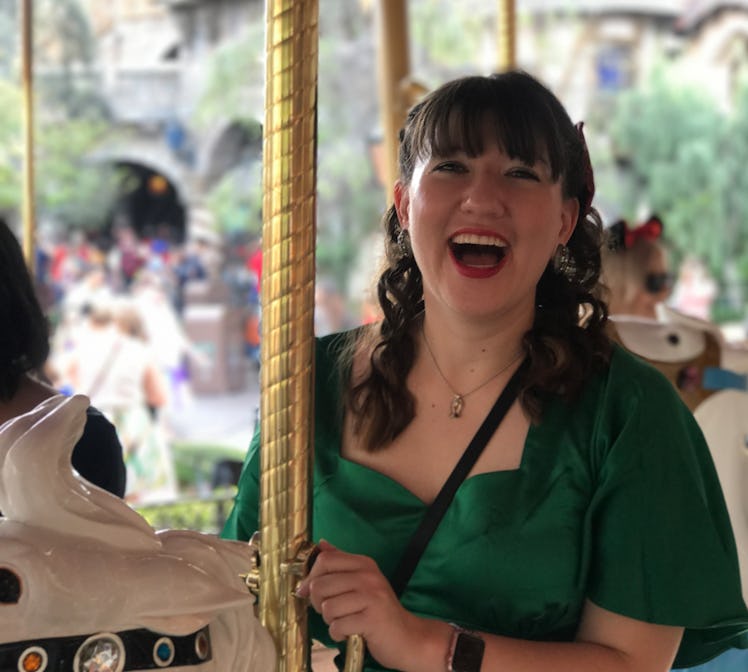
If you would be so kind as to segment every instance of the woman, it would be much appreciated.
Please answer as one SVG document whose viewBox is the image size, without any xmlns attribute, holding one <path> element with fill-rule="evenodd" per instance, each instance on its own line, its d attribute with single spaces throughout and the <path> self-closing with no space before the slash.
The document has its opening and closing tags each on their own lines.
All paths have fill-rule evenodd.
<svg viewBox="0 0 748 672">
<path fill-rule="evenodd" d="M 617 220 L 607 231 L 608 244 L 603 248 L 603 280 L 609 290 L 607 298 L 611 315 L 629 315 L 658 320 L 658 311 L 672 291 L 674 278 L 669 269 L 667 254 L 661 242 L 663 227 L 661 219 L 653 214 L 644 222 L 631 229 L 625 220 Z"/>
<path fill-rule="evenodd" d="M 394 205 L 385 217 L 387 265 L 378 282 L 383 322 L 317 343 L 313 531 L 321 552 L 297 592 L 312 605 L 311 634 L 331 646 L 356 632 L 364 636 L 368 651 L 367 670 L 461 670 L 662 672 L 672 665 L 701 661 L 736 643 L 748 627 L 748 614 L 741 598 L 733 538 L 708 451 L 691 416 L 662 376 L 612 344 L 605 333 L 606 307 L 599 297 L 600 221 L 590 205 L 595 186 L 580 127 L 575 129 L 557 98 L 528 74 L 512 72 L 496 76 L 463 78 L 440 87 L 411 110 L 402 133 Z M 520 393 L 454 497 L 398 599 L 389 581 L 417 526 L 499 394 L 519 381 Z M 259 438 L 254 437 L 224 536 L 246 539 L 258 526 Z"/>
<path fill-rule="evenodd" d="M 171 452 L 158 417 L 159 410 L 166 403 L 166 384 L 149 344 L 143 337 L 144 333 L 139 312 L 130 298 L 120 297 L 107 302 L 95 301 L 90 305 L 86 321 L 78 330 L 72 346 L 65 355 L 58 369 L 72 390 L 86 395 L 117 427 L 122 442 L 128 483 L 125 499 L 134 505 L 157 501 L 168 501 L 176 496 L 176 480 Z"/>
<path fill-rule="evenodd" d="M 40 378 L 50 350 L 48 324 L 38 300 L 17 239 L 4 221 L 0 220 L 0 423 L 27 412 L 58 392 Z M 124 496 L 126 485 L 126 475 L 121 446 L 114 426 L 95 408 L 89 407 L 83 433 L 73 450 L 72 464 L 84 478 L 120 497 Z"/>
</svg>

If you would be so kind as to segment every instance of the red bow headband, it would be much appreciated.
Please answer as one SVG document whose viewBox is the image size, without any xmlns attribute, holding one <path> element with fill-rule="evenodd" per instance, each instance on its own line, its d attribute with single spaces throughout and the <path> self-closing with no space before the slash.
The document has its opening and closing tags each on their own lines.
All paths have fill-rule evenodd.
<svg viewBox="0 0 748 672">
<path fill-rule="evenodd" d="M 663 224 L 660 218 L 656 215 L 651 215 L 647 220 L 638 226 L 631 229 L 625 220 L 619 220 L 610 227 L 611 241 L 611 248 L 617 248 L 630 249 L 638 240 L 653 241 L 660 239 L 663 233 Z"/>
</svg>

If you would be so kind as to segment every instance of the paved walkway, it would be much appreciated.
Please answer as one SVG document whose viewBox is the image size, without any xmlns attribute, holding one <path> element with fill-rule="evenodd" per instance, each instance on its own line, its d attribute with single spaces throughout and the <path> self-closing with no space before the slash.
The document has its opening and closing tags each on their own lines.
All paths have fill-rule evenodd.
<svg viewBox="0 0 748 672">
<path fill-rule="evenodd" d="M 193 399 L 181 409 L 173 412 L 170 425 L 174 441 L 184 441 L 192 443 L 203 442 L 207 444 L 233 447 L 244 450 L 248 447 L 253 431 L 259 405 L 259 388 L 258 373 L 255 367 L 248 367 L 246 384 L 243 389 L 220 394 L 211 394 L 193 395 Z"/>
</svg>

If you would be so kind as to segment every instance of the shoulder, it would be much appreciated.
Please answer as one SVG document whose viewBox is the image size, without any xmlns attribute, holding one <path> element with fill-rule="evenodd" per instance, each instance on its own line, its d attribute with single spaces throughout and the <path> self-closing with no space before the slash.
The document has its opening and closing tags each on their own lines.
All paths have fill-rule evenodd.
<svg viewBox="0 0 748 672">
<path fill-rule="evenodd" d="M 88 480 L 120 497 L 124 495 L 125 483 L 125 471 L 122 447 L 115 427 L 96 407 L 90 406 L 86 412 L 86 422 L 81 436 L 75 446 L 72 457 L 73 465 L 79 473 Z"/>
<path fill-rule="evenodd" d="M 582 395 L 588 402 L 595 400 L 600 405 L 624 406 L 630 411 L 642 406 L 657 408 L 681 408 L 687 410 L 670 381 L 657 369 L 634 354 L 615 344 L 607 367 L 589 380 Z"/>
<path fill-rule="evenodd" d="M 114 425 L 99 409 L 93 406 L 89 406 L 86 411 L 86 423 L 85 430 L 89 435 L 98 433 L 107 435 L 111 432 L 116 432 Z"/>
<path fill-rule="evenodd" d="M 617 446 L 635 444 L 640 450 L 657 443 L 657 451 L 664 450 L 666 445 L 689 437 L 688 441 L 698 441 L 699 430 L 695 420 L 669 380 L 654 367 L 615 344 L 608 365 L 587 380 L 578 398 L 568 403 L 558 399 L 551 402 L 540 423 L 548 431 L 559 432 L 575 438 L 575 445 L 602 460 Z M 630 447 L 624 450 L 630 453 Z"/>
<path fill-rule="evenodd" d="M 89 406 L 86 413 L 86 421 L 82 435 L 76 447 L 77 448 L 95 452 L 97 461 L 121 457 L 122 450 L 115 425 L 95 407 Z"/>
<path fill-rule="evenodd" d="M 316 355 L 317 372 L 339 372 L 349 369 L 353 354 L 357 350 L 357 346 L 367 338 L 370 331 L 369 327 L 364 326 L 315 338 L 316 343 L 315 347 Z"/>
</svg>

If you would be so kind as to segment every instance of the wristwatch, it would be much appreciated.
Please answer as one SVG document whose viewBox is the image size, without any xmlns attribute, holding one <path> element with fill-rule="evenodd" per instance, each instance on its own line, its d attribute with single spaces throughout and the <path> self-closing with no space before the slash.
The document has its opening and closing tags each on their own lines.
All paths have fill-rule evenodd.
<svg viewBox="0 0 748 672">
<path fill-rule="evenodd" d="M 485 646 L 485 642 L 477 633 L 466 630 L 455 624 L 450 624 L 453 628 L 453 632 L 448 655 L 447 666 L 447 672 L 480 672 Z"/>
</svg>

